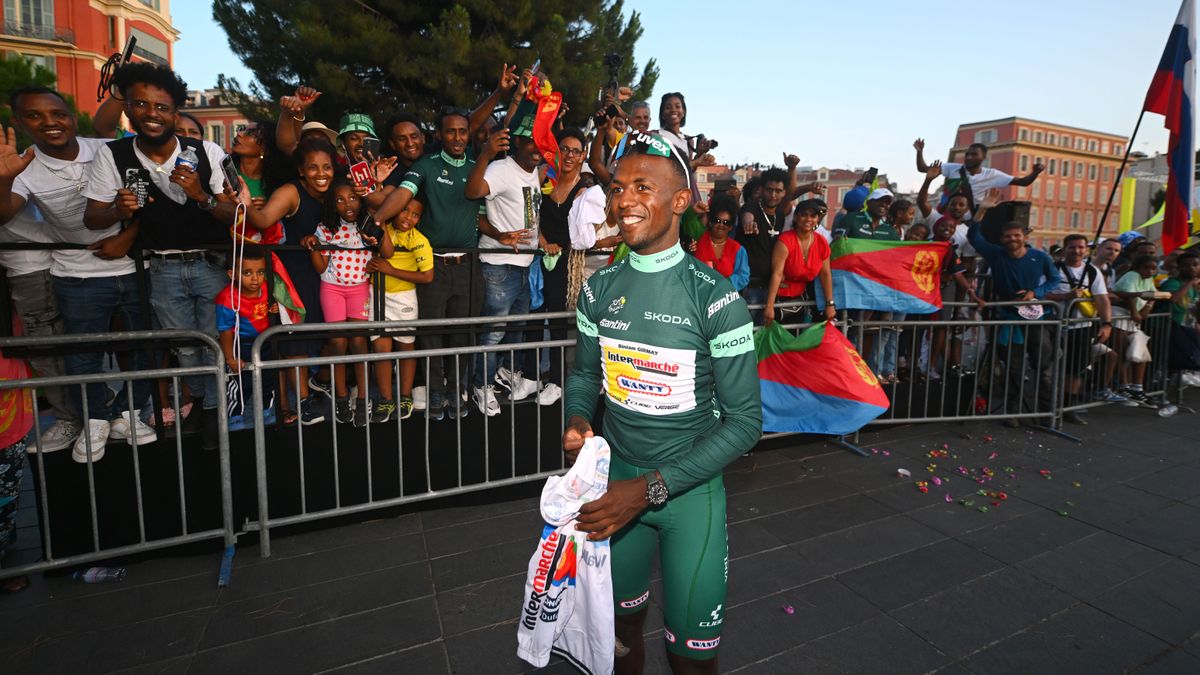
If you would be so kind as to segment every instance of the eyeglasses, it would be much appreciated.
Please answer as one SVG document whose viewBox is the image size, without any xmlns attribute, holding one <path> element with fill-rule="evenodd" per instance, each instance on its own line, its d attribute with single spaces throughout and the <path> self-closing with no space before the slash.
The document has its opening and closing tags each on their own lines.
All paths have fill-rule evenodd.
<svg viewBox="0 0 1200 675">
<path fill-rule="evenodd" d="M 562 148 L 561 151 L 564 156 L 581 156 L 584 152 L 582 148 Z"/>
<path fill-rule="evenodd" d="M 161 103 L 153 103 L 141 99 L 137 100 L 127 100 L 126 105 L 133 110 L 144 111 L 152 106 L 155 111 L 161 114 L 165 114 L 169 113 L 173 110 L 173 106 Z"/>
<path fill-rule="evenodd" d="M 714 218 L 709 220 L 709 224 L 731 227 L 733 223 L 732 219 L 724 219 Z"/>
<path fill-rule="evenodd" d="M 257 124 L 249 124 L 247 125 L 239 125 L 236 130 L 237 134 L 258 136 L 262 134 L 264 131 L 263 127 Z"/>
</svg>

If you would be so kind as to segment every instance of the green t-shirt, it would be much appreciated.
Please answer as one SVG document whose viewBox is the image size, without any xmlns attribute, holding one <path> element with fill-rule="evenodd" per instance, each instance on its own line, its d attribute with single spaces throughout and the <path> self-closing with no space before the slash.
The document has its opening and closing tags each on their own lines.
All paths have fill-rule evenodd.
<svg viewBox="0 0 1200 675">
<path fill-rule="evenodd" d="M 877 228 L 871 229 L 871 217 L 864 211 L 844 214 L 835 224 L 832 234 L 834 238 L 842 237 L 867 239 L 901 241 L 901 236 L 892 226 L 885 221 L 881 221 Z"/>
<path fill-rule="evenodd" d="M 246 184 L 249 193 L 252 198 L 260 198 L 265 197 L 262 186 L 262 178 L 251 178 L 239 170 L 238 173 L 241 178 Z"/>
<path fill-rule="evenodd" d="M 1181 299 L 1181 302 L 1171 304 L 1172 319 L 1175 323 L 1186 326 L 1195 325 L 1195 320 L 1193 311 L 1200 297 L 1200 293 L 1195 286 L 1191 286 Z M 1182 285 L 1182 281 L 1176 277 L 1170 277 L 1160 284 L 1160 290 L 1174 294 Z"/>
<path fill-rule="evenodd" d="M 1134 270 L 1129 270 L 1115 283 L 1113 290 L 1128 293 L 1135 293 L 1152 292 L 1157 290 L 1153 277 L 1149 278 L 1144 278 Z M 1140 312 L 1147 302 L 1145 299 L 1137 298 L 1135 304 L 1136 310 Z"/>
<path fill-rule="evenodd" d="M 478 217 L 482 200 L 471 200 L 464 197 L 466 183 L 475 161 L 466 158 L 456 159 L 449 156 L 444 151 L 418 159 L 408 170 L 399 186 L 411 192 L 414 196 L 423 190 L 426 209 L 421 219 L 421 230 L 435 250 L 447 248 L 472 248 L 478 245 Z"/>
<path fill-rule="evenodd" d="M 575 363 L 566 385 L 566 415 L 592 419 L 601 389 L 607 397 L 603 433 L 619 458 L 636 467 L 659 470 L 673 497 L 720 474 L 725 466 L 754 446 L 761 434 L 762 415 L 751 319 L 745 302 L 727 279 L 685 253 L 678 244 L 665 252 L 645 256 L 634 253 L 592 275 L 582 286 L 577 307 L 578 336 Z"/>
</svg>

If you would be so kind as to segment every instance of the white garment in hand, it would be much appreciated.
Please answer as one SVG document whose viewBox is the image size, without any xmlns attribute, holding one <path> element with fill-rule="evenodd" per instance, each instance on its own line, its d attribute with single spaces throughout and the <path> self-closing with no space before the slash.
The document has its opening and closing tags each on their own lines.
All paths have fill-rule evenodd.
<svg viewBox="0 0 1200 675">
<path fill-rule="evenodd" d="M 539 668 L 547 665 L 551 651 L 557 653 L 585 673 L 611 673 L 614 667 L 615 633 L 609 541 L 589 542 L 585 533 L 575 531 L 575 520 L 582 505 L 603 495 L 607 488 L 610 448 L 603 438 L 594 437 L 586 441 L 573 467 L 565 476 L 549 478 L 543 490 L 541 511 L 546 522 L 539 543 L 530 561 L 518 631 L 518 656 Z"/>
</svg>

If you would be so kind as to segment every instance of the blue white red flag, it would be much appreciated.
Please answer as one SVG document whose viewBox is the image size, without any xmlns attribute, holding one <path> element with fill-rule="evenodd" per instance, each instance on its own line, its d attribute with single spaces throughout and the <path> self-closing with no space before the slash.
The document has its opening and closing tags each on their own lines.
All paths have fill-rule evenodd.
<svg viewBox="0 0 1200 675">
<path fill-rule="evenodd" d="M 1194 184 L 1195 157 L 1194 136 L 1194 90 L 1196 45 L 1194 0 L 1183 0 L 1144 104 L 1144 110 L 1166 116 L 1164 126 L 1170 131 L 1168 152 L 1169 170 L 1163 221 L 1162 250 L 1164 254 L 1187 243 L 1190 234 L 1189 223 Z"/>
</svg>

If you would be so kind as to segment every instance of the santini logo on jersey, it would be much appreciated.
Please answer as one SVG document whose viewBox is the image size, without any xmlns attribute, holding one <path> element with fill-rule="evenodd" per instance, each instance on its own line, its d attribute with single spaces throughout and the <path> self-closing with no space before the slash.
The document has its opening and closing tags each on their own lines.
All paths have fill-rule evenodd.
<svg viewBox="0 0 1200 675">
<path fill-rule="evenodd" d="M 600 327 L 607 328 L 615 330 L 624 331 L 629 329 L 632 323 L 628 321 L 613 320 L 605 318 L 599 321 Z"/>
<path fill-rule="evenodd" d="M 623 389 L 627 391 L 637 392 L 655 396 L 668 396 L 671 392 L 671 387 L 665 384 L 658 383 L 625 376 L 623 375 L 617 377 L 617 384 Z"/>
<path fill-rule="evenodd" d="M 719 311 L 724 307 L 732 303 L 740 297 L 736 291 L 730 291 L 722 297 L 708 306 L 707 311 L 707 316 L 712 317 L 715 313 Z"/>
<path fill-rule="evenodd" d="M 647 311 L 643 315 L 645 320 L 655 321 L 673 325 L 692 326 L 692 323 L 688 317 L 684 317 Z"/>
</svg>

